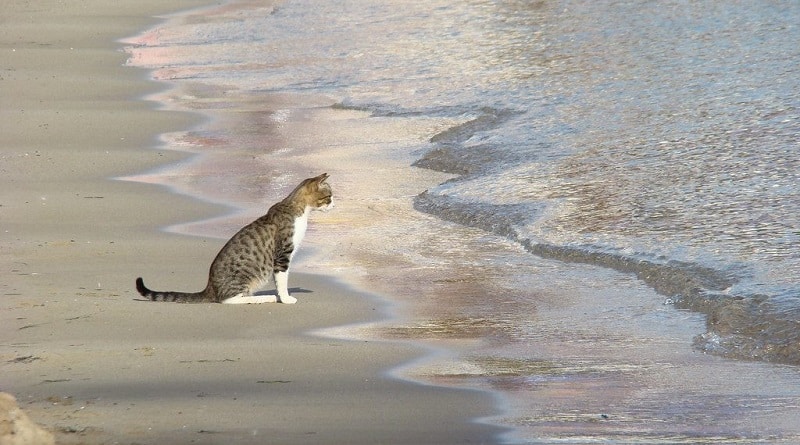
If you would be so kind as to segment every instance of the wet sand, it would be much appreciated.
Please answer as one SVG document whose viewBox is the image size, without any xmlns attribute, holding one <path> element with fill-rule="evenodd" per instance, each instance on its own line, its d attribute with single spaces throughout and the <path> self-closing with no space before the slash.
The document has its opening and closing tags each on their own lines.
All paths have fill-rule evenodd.
<svg viewBox="0 0 800 445">
<path fill-rule="evenodd" d="M 307 332 L 338 325 L 376 321 L 387 311 L 380 299 L 353 290 L 328 277 L 294 273 L 289 283 L 300 304 L 243 306 L 158 304 L 140 301 L 132 283 L 140 274 L 152 288 L 200 289 L 209 263 L 224 241 L 220 236 L 191 237 L 165 233 L 158 228 L 217 216 L 228 209 L 170 193 L 164 187 L 110 178 L 140 174 L 160 166 L 188 160 L 192 154 L 165 150 L 156 135 L 188 128 L 202 120 L 198 115 L 162 110 L 136 98 L 155 93 L 164 87 L 147 81 L 144 72 L 123 65 L 127 56 L 116 41 L 156 23 L 152 16 L 202 5 L 203 1 L 140 2 L 122 5 L 95 0 L 76 6 L 53 1 L 2 5 L 0 94 L 4 98 L 0 123 L 0 268 L 4 277 L 0 285 L 0 389 L 14 394 L 32 419 L 56 434 L 57 443 L 349 443 L 491 443 L 498 430 L 469 420 L 494 413 L 492 400 L 483 393 L 418 385 L 389 377 L 386 370 L 423 353 L 403 343 L 323 338 Z"/>
</svg>

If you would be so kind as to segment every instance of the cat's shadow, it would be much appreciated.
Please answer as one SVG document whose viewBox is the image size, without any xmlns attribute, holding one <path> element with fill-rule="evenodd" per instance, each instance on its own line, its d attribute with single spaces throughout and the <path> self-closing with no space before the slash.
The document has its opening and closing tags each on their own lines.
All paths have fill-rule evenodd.
<svg viewBox="0 0 800 445">
<path fill-rule="evenodd" d="M 293 288 L 288 288 L 290 294 L 299 293 L 297 294 L 304 293 L 313 293 L 312 290 L 297 287 Z M 276 295 L 276 290 L 261 290 L 263 291 L 258 291 L 253 294 L 254 296 L 271 295 Z"/>
</svg>

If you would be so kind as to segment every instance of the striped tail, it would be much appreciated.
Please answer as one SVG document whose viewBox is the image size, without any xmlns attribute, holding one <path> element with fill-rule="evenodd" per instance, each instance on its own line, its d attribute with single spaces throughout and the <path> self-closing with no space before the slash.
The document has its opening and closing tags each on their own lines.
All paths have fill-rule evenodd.
<svg viewBox="0 0 800 445">
<path fill-rule="evenodd" d="M 136 287 L 138 292 L 144 297 L 152 301 L 167 302 L 190 303 L 198 303 L 208 301 L 205 290 L 200 292 L 192 293 L 168 291 L 166 292 L 149 290 L 144 284 L 143 280 L 140 276 L 136 281 Z"/>
</svg>

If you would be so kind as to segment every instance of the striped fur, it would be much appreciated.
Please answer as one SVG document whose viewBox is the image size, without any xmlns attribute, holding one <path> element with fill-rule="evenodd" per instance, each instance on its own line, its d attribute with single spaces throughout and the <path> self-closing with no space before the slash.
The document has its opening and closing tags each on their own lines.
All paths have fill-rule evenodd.
<svg viewBox="0 0 800 445">
<path fill-rule="evenodd" d="M 326 183 L 327 173 L 303 181 L 286 198 L 272 206 L 266 214 L 243 228 L 231 238 L 219 252 L 210 267 L 208 283 L 205 289 L 194 293 L 169 291 L 154 291 L 147 288 L 141 278 L 136 279 L 136 288 L 139 293 L 152 301 L 162 301 L 191 303 L 214 302 L 234 304 L 274 302 L 278 300 L 284 303 L 293 303 L 297 300 L 288 293 L 288 272 L 291 260 L 305 232 L 310 210 L 327 210 L 333 206 L 331 187 Z M 277 298 L 273 295 L 252 295 L 255 291 L 265 285 L 272 278 L 276 282 Z"/>
</svg>

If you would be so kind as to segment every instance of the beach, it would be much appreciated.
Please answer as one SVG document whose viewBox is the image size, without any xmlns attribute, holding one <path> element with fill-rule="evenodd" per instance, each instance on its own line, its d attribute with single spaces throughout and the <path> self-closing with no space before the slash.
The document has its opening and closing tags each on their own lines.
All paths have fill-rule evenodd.
<svg viewBox="0 0 800 445">
<path fill-rule="evenodd" d="M 711 1 L 659 7 L 648 2 L 384 2 L 379 0 L 206 2 L 195 0 L 108 5 L 92 0 L 79 4 L 13 2 L 0 6 L 0 271 L 0 392 L 12 393 L 31 419 L 55 434 L 58 443 L 654 443 L 799 443 L 800 377 L 797 366 L 797 171 L 797 39 L 800 8 L 792 4 Z M 205 285 L 210 261 L 229 237 L 291 191 L 302 179 L 329 172 L 336 208 L 310 215 L 308 232 L 293 262 L 288 285 L 298 305 L 185 305 L 144 302 L 133 286 L 139 276 L 154 290 L 198 291 Z"/>
<path fill-rule="evenodd" d="M 204 119 L 197 114 L 165 110 L 161 105 L 139 99 L 167 88 L 148 80 L 146 71 L 124 66 L 127 57 L 119 40 L 156 24 L 156 16 L 205 5 L 200 1 L 143 2 L 116 4 L 94 0 L 75 5 L 52 1 L 2 5 L 0 92 L 4 100 L 0 125 L 0 268 L 4 274 L 0 287 L 0 390 L 11 393 L 33 420 L 55 434 L 57 443 L 179 444 L 184 443 L 491 443 L 501 429 L 472 420 L 496 413 L 492 398 L 483 392 L 421 385 L 394 378 L 385 371 L 421 355 L 424 351 L 405 342 L 319 337 L 309 332 L 335 326 L 378 321 L 387 314 L 386 302 L 324 276 L 292 273 L 289 284 L 299 304 L 246 306 L 158 304 L 141 301 L 132 284 L 138 275 L 155 288 L 197 290 L 204 286 L 208 265 L 225 240 L 220 232 L 211 237 L 193 237 L 164 232 L 162 228 L 224 215 L 230 208 L 174 193 L 160 185 L 112 179 L 140 175 L 169 164 L 187 162 L 194 154 L 165 149 L 158 135 L 190 128 Z M 309 236 L 323 236 L 310 229 Z"/>
</svg>

